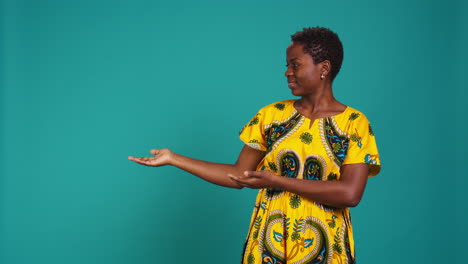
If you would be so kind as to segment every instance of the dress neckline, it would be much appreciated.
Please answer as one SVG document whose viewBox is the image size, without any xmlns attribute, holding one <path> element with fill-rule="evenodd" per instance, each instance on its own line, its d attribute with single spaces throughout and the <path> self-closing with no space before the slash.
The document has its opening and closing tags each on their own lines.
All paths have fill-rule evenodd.
<svg viewBox="0 0 468 264">
<path fill-rule="evenodd" d="M 312 123 L 315 120 L 319 120 L 333 117 L 334 118 L 338 117 L 338 116 L 342 115 L 350 109 L 350 107 L 348 106 L 341 112 L 337 114 L 323 117 L 312 119 L 309 118 L 304 115 L 297 110 L 294 106 L 294 104 L 297 100 L 298 99 L 294 99 L 292 100 L 291 101 L 291 105 L 292 109 L 302 117 L 307 120 L 311 121 Z"/>
</svg>

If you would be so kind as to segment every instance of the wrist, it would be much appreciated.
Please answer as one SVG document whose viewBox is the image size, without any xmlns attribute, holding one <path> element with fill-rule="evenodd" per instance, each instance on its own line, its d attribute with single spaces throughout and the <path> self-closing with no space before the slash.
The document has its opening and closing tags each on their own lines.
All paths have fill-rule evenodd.
<svg viewBox="0 0 468 264">
<path fill-rule="evenodd" d="M 272 176 L 271 184 L 272 186 L 270 187 L 278 189 L 283 189 L 283 180 L 287 177 L 276 175 L 273 178 Z"/>
<path fill-rule="evenodd" d="M 178 164 L 180 164 L 180 161 L 181 155 L 180 155 L 176 153 L 172 152 L 168 160 L 168 164 L 166 165 L 169 165 L 179 167 Z"/>
</svg>

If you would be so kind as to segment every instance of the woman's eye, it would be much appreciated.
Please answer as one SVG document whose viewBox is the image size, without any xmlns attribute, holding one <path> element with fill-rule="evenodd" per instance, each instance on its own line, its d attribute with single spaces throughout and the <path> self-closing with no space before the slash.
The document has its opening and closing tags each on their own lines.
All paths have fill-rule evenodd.
<svg viewBox="0 0 468 264">
<path fill-rule="evenodd" d="M 291 67 L 296 68 L 300 66 L 299 64 L 295 63 L 291 64 L 290 66 L 290 64 L 286 64 L 286 68 L 287 67 L 293 66 Z"/>
</svg>

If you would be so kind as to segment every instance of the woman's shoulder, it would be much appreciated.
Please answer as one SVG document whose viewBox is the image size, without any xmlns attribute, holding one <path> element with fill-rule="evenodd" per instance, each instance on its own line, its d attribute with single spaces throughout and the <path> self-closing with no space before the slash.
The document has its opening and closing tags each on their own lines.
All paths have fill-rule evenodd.
<svg viewBox="0 0 468 264">
<path fill-rule="evenodd" d="M 359 120 L 367 120 L 367 118 L 365 114 L 361 111 L 353 107 L 349 106 L 348 105 L 342 114 L 336 115 L 342 118 L 341 119 L 350 121 Z"/>
<path fill-rule="evenodd" d="M 344 131 L 350 134 L 350 135 L 354 133 L 358 130 L 364 129 L 368 127 L 371 132 L 372 130 L 368 117 L 361 111 L 353 107 L 347 106 L 344 112 L 334 117 L 332 121 L 339 127 Z"/>
<path fill-rule="evenodd" d="M 260 112 L 265 112 L 280 111 L 280 112 L 284 111 L 288 112 L 288 110 L 294 110 L 294 102 L 297 100 L 293 99 L 287 99 L 289 100 L 284 100 L 275 102 L 267 105 L 261 108 Z"/>
</svg>

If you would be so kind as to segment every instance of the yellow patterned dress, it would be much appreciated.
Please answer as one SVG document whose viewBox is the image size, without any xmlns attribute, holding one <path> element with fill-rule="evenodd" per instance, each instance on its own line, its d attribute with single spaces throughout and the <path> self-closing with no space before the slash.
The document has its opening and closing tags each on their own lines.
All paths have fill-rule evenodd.
<svg viewBox="0 0 468 264">
<path fill-rule="evenodd" d="M 268 170 L 279 176 L 309 180 L 340 181 L 340 167 L 345 164 L 366 163 L 370 166 L 370 176 L 376 175 L 380 170 L 380 161 L 374 135 L 368 119 L 358 110 L 348 107 L 340 114 L 330 117 L 311 120 L 300 114 L 293 106 L 295 100 L 286 100 L 269 105 L 261 109 L 240 132 L 240 139 L 249 146 L 266 152 L 265 158 L 258 165 L 257 170 Z M 288 263 L 355 263 L 353 237 L 349 208 L 335 208 L 318 203 L 295 194 L 278 189 L 261 189 L 258 194 L 241 262 L 246 264 L 261 263 L 281 264 Z"/>
</svg>

